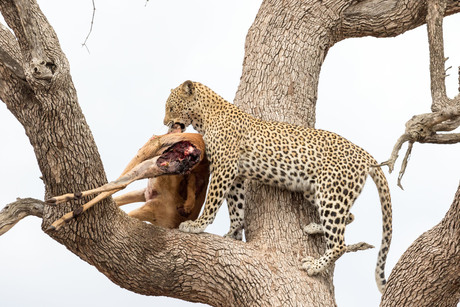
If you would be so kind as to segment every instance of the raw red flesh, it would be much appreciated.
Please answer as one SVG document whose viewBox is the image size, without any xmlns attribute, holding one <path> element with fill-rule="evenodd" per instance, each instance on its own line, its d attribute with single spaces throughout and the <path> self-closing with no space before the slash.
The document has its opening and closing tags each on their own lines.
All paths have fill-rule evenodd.
<svg viewBox="0 0 460 307">
<path fill-rule="evenodd" d="M 167 172 L 172 174 L 185 173 L 190 170 L 193 166 L 199 162 L 201 151 L 188 141 L 183 141 L 177 143 L 173 145 L 169 148 L 158 158 L 157 163 L 158 166 L 163 169 Z"/>
</svg>

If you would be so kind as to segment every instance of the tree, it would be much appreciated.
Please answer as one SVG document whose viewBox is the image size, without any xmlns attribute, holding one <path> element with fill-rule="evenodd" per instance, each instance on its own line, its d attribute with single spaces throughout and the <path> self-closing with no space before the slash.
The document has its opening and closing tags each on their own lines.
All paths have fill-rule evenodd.
<svg viewBox="0 0 460 307">
<path fill-rule="evenodd" d="M 122 214 L 109 202 L 101 204 L 64 230 L 50 235 L 86 261 L 94 265 L 116 283 L 133 291 L 146 294 L 167 295 L 219 305 L 259 302 L 266 298 L 272 305 L 280 305 L 285 299 L 329 305 L 334 304 L 331 272 L 326 278 L 311 278 L 299 273 L 297 267 L 298 255 L 304 252 L 312 254 L 323 246 L 321 240 L 305 244 L 298 221 L 315 219 L 315 212 L 307 205 L 302 205 L 300 196 L 260 186 L 250 190 L 250 200 L 247 215 L 247 244 L 232 242 L 210 235 L 191 236 L 176 232 L 170 232 L 131 221 Z M 247 37 L 243 74 L 235 103 L 261 117 L 311 125 L 315 123 L 315 107 L 320 69 L 329 48 L 341 39 L 366 35 L 380 36 L 394 36 L 424 23 L 426 5 L 417 1 L 409 1 L 402 10 L 397 3 L 394 7 L 376 6 L 381 12 L 373 19 L 367 14 L 376 14 L 375 8 L 369 12 L 372 0 L 353 5 L 330 0 L 331 10 L 324 11 L 327 3 L 317 4 L 289 2 L 282 5 L 265 0 Z M 29 1 L 5 1 L 0 8 L 6 20 L 18 39 L 19 47 L 7 31 L 2 31 L 2 77 L 5 81 L 1 98 L 23 125 L 35 150 L 46 188 L 46 196 L 90 188 L 105 182 L 105 175 L 89 130 L 76 103 L 76 93 L 72 85 L 67 60 L 60 49 L 52 29 L 40 15 L 39 8 Z M 43 214 L 43 229 L 71 207 L 45 208 Z M 143 264 L 141 273 L 137 261 L 148 255 L 160 255 L 166 250 L 172 250 L 171 257 L 151 259 Z M 450 1 L 446 12 L 451 15 L 460 9 L 457 2 Z M 133 253 L 129 255 L 113 252 L 121 249 L 120 242 Z M 183 292 L 174 292 L 178 281 L 183 285 Z M 34 38 L 32 27 L 40 27 L 39 36 Z M 127 243 L 122 239 L 127 231 L 132 235 Z M 151 284 L 155 276 L 160 276 L 161 284 Z M 175 273 L 171 271 L 172 258 L 176 260 Z M 261 296 L 262 291 L 270 291 L 271 297 Z M 300 36 L 296 41 L 284 33 Z M 388 24 L 388 16 L 392 16 L 393 24 Z M 252 288 L 253 283 L 259 284 L 260 288 Z M 29 118 L 41 118 L 40 123 Z M 304 288 L 305 283 L 311 284 L 311 288 Z M 31 106 L 25 113 L 24 105 Z M 253 275 L 255 280 L 244 279 Z M 238 280 L 238 287 L 231 287 Z M 264 108 L 259 105 L 263 100 Z"/>
</svg>

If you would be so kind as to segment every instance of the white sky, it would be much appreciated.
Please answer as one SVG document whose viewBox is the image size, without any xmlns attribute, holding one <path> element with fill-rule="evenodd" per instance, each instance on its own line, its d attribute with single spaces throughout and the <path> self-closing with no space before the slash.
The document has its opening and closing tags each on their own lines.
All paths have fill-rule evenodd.
<svg viewBox="0 0 460 307">
<path fill-rule="evenodd" d="M 90 54 L 81 45 L 89 28 L 92 11 L 91 1 L 72 1 L 44 0 L 38 2 L 57 33 L 64 51 L 70 62 L 72 75 L 83 111 L 95 137 L 109 179 L 117 178 L 126 164 L 151 135 L 164 133 L 166 128 L 162 124 L 164 104 L 170 89 L 188 79 L 199 81 L 209 86 L 229 101 L 233 100 L 241 74 L 245 36 L 254 19 L 261 1 L 150 1 L 145 7 L 145 1 L 96 1 L 97 10 L 93 32 L 88 42 Z M 386 39 L 365 38 L 345 40 L 333 47 L 328 54 L 321 74 L 317 112 L 317 127 L 339 133 L 367 150 L 380 162 L 387 159 L 396 140 L 404 132 L 404 123 L 414 115 L 430 111 L 428 48 L 425 27 L 421 27 L 396 38 Z M 0 306 L 7 306 L 145 306 L 188 306 L 192 303 L 161 297 L 146 297 L 122 289 L 41 231 L 39 218 L 28 217 L 0 238 Z M 395 172 L 387 175 L 392 193 L 394 216 L 394 233 L 386 269 L 387 277 L 400 256 L 419 235 L 439 222 L 449 207 L 456 191 L 459 177 L 458 145 L 426 145 L 416 144 L 403 181 L 405 192 L 395 186 L 400 163 Z M 0 185 L 0 208 L 20 197 L 43 198 L 43 188 L 33 150 L 20 125 L 1 102 L 0 107 Z M 373 250 L 343 255 L 336 263 L 335 277 L 336 297 L 339 306 L 377 306 L 380 298 L 374 279 L 374 271 L 378 248 Z M 372 182 L 365 189 L 352 210 L 356 218 L 347 228 L 347 244 L 365 241 L 379 247 L 381 238 L 381 216 L 378 196 Z M 445 46 L 448 66 L 460 66 L 460 43 L 458 39 L 460 16 L 445 18 Z M 222 235 L 227 232 L 229 223 L 226 208 L 221 209 L 216 220 L 206 231 Z M 448 83 L 450 96 L 456 95 L 457 86 L 456 68 L 452 68 Z"/>
</svg>

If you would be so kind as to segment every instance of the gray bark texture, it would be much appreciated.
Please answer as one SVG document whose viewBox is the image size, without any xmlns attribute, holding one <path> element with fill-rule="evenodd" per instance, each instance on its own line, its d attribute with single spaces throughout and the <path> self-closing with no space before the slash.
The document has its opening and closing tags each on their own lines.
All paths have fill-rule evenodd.
<svg viewBox="0 0 460 307">
<path fill-rule="evenodd" d="M 381 306 L 457 306 L 460 300 L 460 244 L 460 200 L 460 188 L 456 193 L 453 203 L 442 221 L 437 225 L 417 238 L 401 257 L 391 273 L 384 296 L 383 295 Z"/>
<path fill-rule="evenodd" d="M 117 285 L 140 294 L 168 296 L 218 306 L 334 306 L 333 267 L 327 273 L 312 278 L 298 268 L 303 255 L 319 256 L 324 250 L 324 240 L 320 238 L 307 239 L 301 230 L 303 226 L 318 219 L 316 211 L 297 194 L 250 183 L 247 188 L 246 243 L 210 234 L 195 235 L 153 226 L 130 218 L 109 199 L 102 202 L 56 232 L 48 232 L 49 236 L 64 245 L 83 260 L 94 266 Z M 234 103 L 248 112 L 265 119 L 286 121 L 307 126 L 314 126 L 319 74 L 328 50 L 337 42 L 347 38 L 367 36 L 384 37 L 396 36 L 425 23 L 428 3 L 418 0 L 367 0 L 359 1 L 337 0 L 288 0 L 284 1 L 264 0 L 247 36 L 242 76 Z M 95 188 L 107 182 L 97 147 L 79 106 L 68 63 L 53 29 L 34 0 L 2 0 L 0 10 L 11 31 L 5 27 L 0 27 L 0 98 L 23 126 L 35 152 L 45 187 L 45 199 L 56 195 Z M 453 259 L 448 266 L 456 265 L 456 289 L 458 293 L 458 193 L 453 206 L 442 223 L 446 228 L 424 234 L 429 238 L 416 241 L 410 256 L 403 258 L 391 276 L 383 299 L 389 307 L 399 292 L 404 293 L 404 302 L 414 302 L 414 296 L 436 298 L 452 294 L 447 285 L 436 290 L 420 287 L 420 274 L 415 274 L 414 266 L 426 272 L 427 278 L 434 275 L 428 273 L 440 269 L 420 253 L 426 249 L 423 244 L 441 243 L 441 236 L 449 248 L 438 253 L 439 260 Z M 43 230 L 62 215 L 90 199 L 86 197 L 79 202 L 56 206 L 45 205 L 38 215 L 43 217 Z M 446 16 L 460 11 L 459 1 L 446 1 Z M 447 282 L 451 276 L 447 269 L 439 273 L 439 283 Z"/>
</svg>

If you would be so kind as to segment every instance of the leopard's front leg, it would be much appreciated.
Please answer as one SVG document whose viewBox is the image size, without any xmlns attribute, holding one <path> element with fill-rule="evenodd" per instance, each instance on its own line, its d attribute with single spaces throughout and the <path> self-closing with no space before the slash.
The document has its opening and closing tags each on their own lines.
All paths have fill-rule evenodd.
<svg viewBox="0 0 460 307">
<path fill-rule="evenodd" d="M 244 183 L 244 179 L 238 176 L 234 181 L 226 197 L 227 201 L 228 208 L 230 220 L 230 228 L 228 232 L 225 236 L 231 238 L 238 240 L 242 240 L 244 224 L 244 210 L 245 198 Z"/>
<path fill-rule="evenodd" d="M 236 168 L 232 168 L 232 164 L 223 163 L 224 165 L 229 167 L 227 169 L 217 168 L 213 171 L 206 199 L 204 210 L 201 216 L 194 221 L 185 221 L 179 225 L 179 230 L 184 232 L 195 233 L 200 233 L 204 231 L 208 225 L 212 223 L 214 220 L 218 210 L 222 204 L 225 196 L 226 196 L 236 176 Z"/>
</svg>

